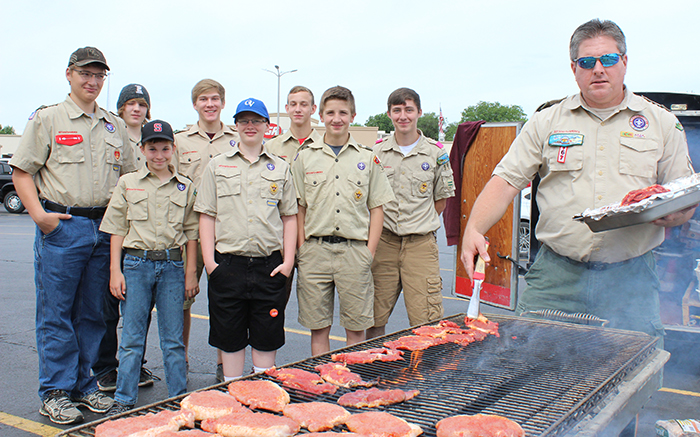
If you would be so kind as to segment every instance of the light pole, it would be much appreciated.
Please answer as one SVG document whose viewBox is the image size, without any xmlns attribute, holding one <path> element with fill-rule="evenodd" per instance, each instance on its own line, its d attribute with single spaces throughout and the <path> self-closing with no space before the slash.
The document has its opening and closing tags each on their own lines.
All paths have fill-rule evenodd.
<svg viewBox="0 0 700 437">
<path fill-rule="evenodd" d="M 281 133 L 281 130 L 279 122 L 280 106 L 280 77 L 288 73 L 292 73 L 297 71 L 296 69 L 284 72 L 280 72 L 280 69 L 278 65 L 275 65 L 276 72 L 271 70 L 265 69 L 263 70 L 273 74 L 277 76 L 278 80 L 277 113 L 277 118 L 276 122 L 278 131 L 278 134 Z"/>
</svg>

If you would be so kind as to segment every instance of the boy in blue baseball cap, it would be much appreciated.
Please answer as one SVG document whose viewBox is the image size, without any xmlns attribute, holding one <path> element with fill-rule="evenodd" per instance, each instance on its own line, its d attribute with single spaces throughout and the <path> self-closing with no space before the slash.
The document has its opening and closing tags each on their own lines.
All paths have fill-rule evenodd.
<svg viewBox="0 0 700 437">
<path fill-rule="evenodd" d="M 208 290 L 210 321 L 209 344 L 221 350 L 224 379 L 230 380 L 243 376 L 246 348 L 250 344 L 254 372 L 261 372 L 275 365 L 276 352 L 285 342 L 284 317 L 287 298 L 285 284 L 293 267 L 297 234 L 297 201 L 289 166 L 284 160 L 270 153 L 263 144 L 264 133 L 269 128 L 269 113 L 261 100 L 250 98 L 239 103 L 234 118 L 241 140 L 231 150 L 213 158 L 204 170 L 194 210 L 200 213 L 200 240 L 205 267 L 209 275 Z"/>
</svg>

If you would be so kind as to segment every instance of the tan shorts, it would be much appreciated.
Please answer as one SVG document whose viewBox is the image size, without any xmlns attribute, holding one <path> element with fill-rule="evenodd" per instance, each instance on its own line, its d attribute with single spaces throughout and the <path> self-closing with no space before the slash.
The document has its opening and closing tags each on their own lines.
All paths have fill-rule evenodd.
<svg viewBox="0 0 700 437">
<path fill-rule="evenodd" d="M 204 264 L 201 246 L 198 241 L 197 252 L 197 279 L 199 283 L 199 279 L 200 280 L 202 273 L 204 269 Z M 185 311 L 189 310 L 195 301 L 194 297 L 190 299 L 185 299 L 183 309 Z M 186 250 L 183 250 L 183 259 L 186 269 L 187 263 Z"/>
<path fill-rule="evenodd" d="M 410 325 L 413 326 L 441 318 L 444 312 L 442 304 L 442 282 L 439 263 L 439 250 L 434 234 L 398 236 L 384 228 L 379 242 L 372 265 L 375 292 L 374 297 L 374 326 L 385 326 L 403 289 L 405 303 Z"/>
<path fill-rule="evenodd" d="M 333 320 L 335 288 L 338 290 L 340 321 L 340 325 L 351 331 L 362 331 L 372 326 L 374 322 L 373 313 L 373 283 L 371 271 L 372 257 L 365 241 L 354 240 L 338 243 L 330 243 L 311 237 L 298 250 L 298 268 L 297 291 L 299 310 L 298 320 L 300 324 L 312 330 L 325 328 L 332 325 Z"/>
</svg>

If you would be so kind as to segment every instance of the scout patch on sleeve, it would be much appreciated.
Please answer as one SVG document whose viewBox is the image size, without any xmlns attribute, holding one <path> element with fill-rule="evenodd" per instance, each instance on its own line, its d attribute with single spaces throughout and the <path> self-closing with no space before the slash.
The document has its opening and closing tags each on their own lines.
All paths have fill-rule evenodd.
<svg viewBox="0 0 700 437">
<path fill-rule="evenodd" d="M 273 181 L 270 185 L 269 189 L 271 194 L 273 195 L 277 194 L 279 188 L 277 184 L 274 182 Z"/>
<path fill-rule="evenodd" d="M 583 145 L 584 134 L 561 133 L 557 133 L 549 136 L 548 142 L 549 146 L 567 147 L 575 145 Z"/>
<path fill-rule="evenodd" d="M 444 153 L 437 158 L 437 163 L 438 165 L 442 165 L 449 162 L 449 155 L 446 153 Z"/>
<path fill-rule="evenodd" d="M 684 129 L 681 123 L 679 122 L 678 121 L 675 125 L 675 128 L 679 130 L 680 131 L 684 131 Z"/>
<path fill-rule="evenodd" d="M 377 156 L 375 155 L 373 160 L 375 164 L 380 165 L 381 165 L 381 162 Z"/>
</svg>

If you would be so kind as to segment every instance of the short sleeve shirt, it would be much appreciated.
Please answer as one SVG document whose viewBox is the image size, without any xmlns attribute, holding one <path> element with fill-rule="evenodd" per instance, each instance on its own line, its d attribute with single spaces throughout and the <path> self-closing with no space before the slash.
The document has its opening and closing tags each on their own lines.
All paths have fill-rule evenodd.
<svg viewBox="0 0 700 437">
<path fill-rule="evenodd" d="M 125 236 L 123 247 L 144 250 L 163 250 L 182 246 L 189 240 L 196 240 L 198 236 L 198 216 L 194 211 L 196 191 L 192 181 L 174 171 L 174 167 L 170 166 L 174 174 L 166 183 L 162 181 L 145 166 L 138 171 L 121 177 L 100 226 L 100 230 L 109 234 Z"/>
<path fill-rule="evenodd" d="M 297 211 L 296 195 L 288 164 L 282 159 L 270 153 L 264 148 L 256 161 L 252 163 L 245 159 L 236 145 L 232 150 L 213 158 L 204 171 L 195 206 L 197 212 L 215 217 L 215 232 L 216 250 L 221 253 L 255 257 L 268 256 L 283 247 L 283 225 L 281 217 L 295 215 Z"/>
<path fill-rule="evenodd" d="M 291 165 L 293 158 L 301 147 L 315 143 L 323 143 L 323 138 L 316 130 L 312 130 L 311 134 L 300 144 L 299 140 L 293 136 L 291 130 L 287 130 L 289 131 L 266 142 L 265 145 L 270 152 L 282 158 Z"/>
<path fill-rule="evenodd" d="M 200 183 L 202 174 L 211 159 L 220 154 L 228 152 L 236 145 L 239 140 L 239 135 L 235 132 L 225 125 L 210 139 L 206 132 L 199 127 L 199 123 L 195 123 L 186 131 L 178 132 L 175 136 L 175 143 L 176 147 L 174 160 L 178 171 L 192 180 L 198 188 Z"/>
<path fill-rule="evenodd" d="M 292 172 L 297 192 L 299 205 L 306 208 L 304 231 L 306 239 L 312 236 L 340 236 L 348 239 L 367 240 L 369 232 L 369 210 L 394 200 L 393 192 L 380 161 L 372 150 L 358 143 L 351 136 L 337 156 L 325 142 L 314 143 L 299 151 L 292 164 Z"/>
<path fill-rule="evenodd" d="M 629 191 L 667 182 L 693 173 L 683 128 L 674 115 L 649 100 L 626 91 L 626 96 L 619 108 L 605 120 L 601 120 L 585 108 L 580 95 L 575 95 L 537 113 L 527 123 L 493 173 L 520 190 L 539 173 L 541 180 L 536 196 L 540 212 L 536 233 L 538 239 L 559 254 L 578 261 L 618 262 L 644 254 L 662 242 L 664 237 L 664 228 L 649 224 L 644 224 L 596 233 L 591 232 L 586 224 L 573 221 L 572 217 L 583 212 L 587 208 L 597 208 L 620 201 Z"/>
<path fill-rule="evenodd" d="M 116 115 L 97 106 L 93 117 L 87 114 L 68 96 L 64 102 L 40 109 L 31 115 L 23 134 L 18 149 L 10 161 L 11 165 L 33 175 L 40 198 L 52 201 L 66 206 L 84 207 L 107 206 L 120 175 L 136 170 L 136 162 L 133 149 L 130 144 L 124 121 Z"/>
<path fill-rule="evenodd" d="M 384 205 L 384 227 L 397 235 L 425 234 L 436 231 L 440 226 L 439 216 L 435 208 L 435 201 L 454 196 L 454 182 L 448 154 L 440 143 L 426 137 L 421 133 L 419 140 L 409 154 L 404 156 L 393 134 L 383 141 L 375 145 L 374 150 L 381 161 L 396 198 Z"/>
</svg>

